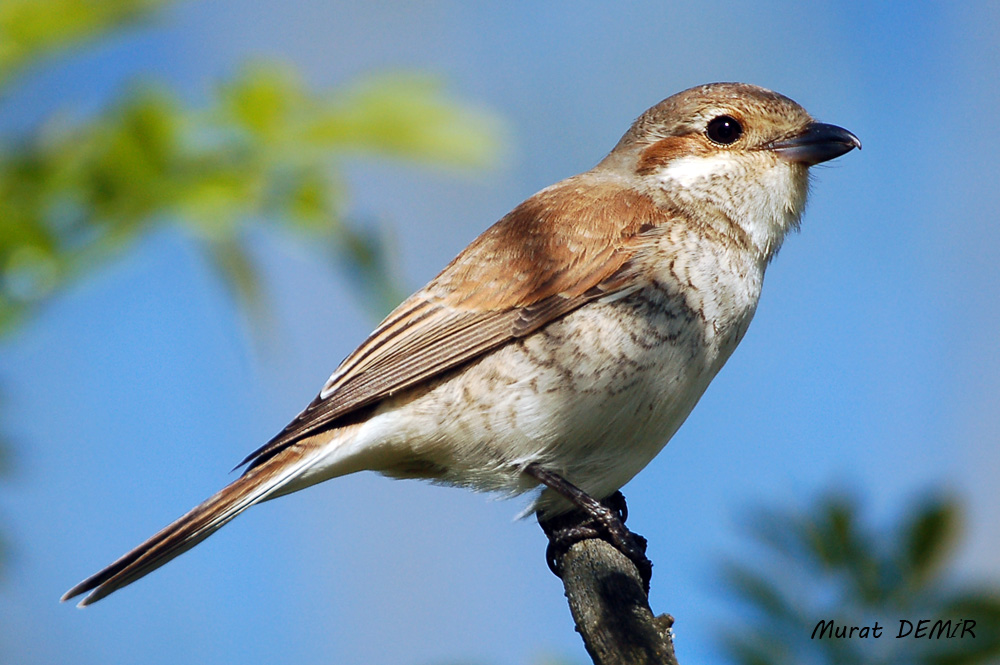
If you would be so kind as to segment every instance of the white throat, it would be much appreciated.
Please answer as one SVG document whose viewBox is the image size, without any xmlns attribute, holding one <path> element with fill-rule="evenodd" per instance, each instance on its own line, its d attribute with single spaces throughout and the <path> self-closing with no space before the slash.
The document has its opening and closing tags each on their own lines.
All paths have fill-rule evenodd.
<svg viewBox="0 0 1000 665">
<path fill-rule="evenodd" d="M 681 200 L 699 205 L 711 205 L 721 210 L 741 227 L 767 262 L 774 256 L 788 232 L 796 228 L 805 206 L 808 183 L 806 169 L 786 162 L 769 153 L 762 152 L 752 156 L 722 152 L 706 156 L 696 155 L 679 157 L 670 161 L 657 174 L 657 180 L 663 189 Z"/>
</svg>

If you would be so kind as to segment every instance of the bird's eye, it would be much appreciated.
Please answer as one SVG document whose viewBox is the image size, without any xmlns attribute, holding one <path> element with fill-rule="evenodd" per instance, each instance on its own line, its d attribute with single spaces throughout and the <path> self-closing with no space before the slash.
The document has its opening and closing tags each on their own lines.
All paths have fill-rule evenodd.
<svg viewBox="0 0 1000 665">
<path fill-rule="evenodd" d="M 724 115 L 715 118 L 710 121 L 706 129 L 706 133 L 709 139 L 718 144 L 728 145 L 737 141 L 743 133 L 743 129 L 739 122 L 731 116 Z"/>
</svg>

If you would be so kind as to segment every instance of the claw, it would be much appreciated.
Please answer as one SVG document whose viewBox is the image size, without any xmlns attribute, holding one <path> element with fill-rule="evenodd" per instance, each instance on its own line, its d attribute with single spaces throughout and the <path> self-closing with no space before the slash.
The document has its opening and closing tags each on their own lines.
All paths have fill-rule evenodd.
<svg viewBox="0 0 1000 665">
<path fill-rule="evenodd" d="M 537 470 L 532 475 L 548 486 L 561 493 L 560 489 L 571 488 L 564 495 L 580 507 L 576 510 L 547 519 L 539 515 L 537 520 L 550 541 L 546 551 L 546 561 L 551 571 L 558 577 L 562 577 L 562 559 L 573 545 L 584 540 L 596 538 L 605 540 L 635 564 L 643 583 L 644 589 L 648 594 L 652 571 L 652 563 L 645 555 L 648 541 L 643 537 L 630 531 L 625 525 L 628 514 L 625 498 L 619 491 L 599 502 L 555 474 Z"/>
</svg>

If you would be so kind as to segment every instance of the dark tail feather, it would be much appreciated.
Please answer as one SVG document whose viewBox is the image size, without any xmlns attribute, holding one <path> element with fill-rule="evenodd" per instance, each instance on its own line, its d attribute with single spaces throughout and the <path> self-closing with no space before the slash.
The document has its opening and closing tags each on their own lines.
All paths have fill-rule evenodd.
<svg viewBox="0 0 1000 665">
<path fill-rule="evenodd" d="M 311 458 L 290 460 L 290 455 L 281 455 L 248 472 L 207 500 L 104 569 L 75 586 L 64 594 L 62 601 L 90 592 L 77 606 L 83 607 L 91 604 L 146 575 L 203 541 L 242 512 L 292 480 L 311 462 Z"/>
</svg>

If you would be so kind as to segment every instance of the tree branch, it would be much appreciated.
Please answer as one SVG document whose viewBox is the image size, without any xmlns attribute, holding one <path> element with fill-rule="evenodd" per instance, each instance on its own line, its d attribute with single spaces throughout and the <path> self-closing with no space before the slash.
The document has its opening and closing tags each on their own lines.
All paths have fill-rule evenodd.
<svg viewBox="0 0 1000 665">
<path fill-rule="evenodd" d="M 673 619 L 669 614 L 654 616 L 638 570 L 634 564 L 610 544 L 596 537 L 572 544 L 564 554 L 557 554 L 556 564 L 561 576 L 573 618 L 595 665 L 677 665 L 671 630 Z"/>
</svg>

